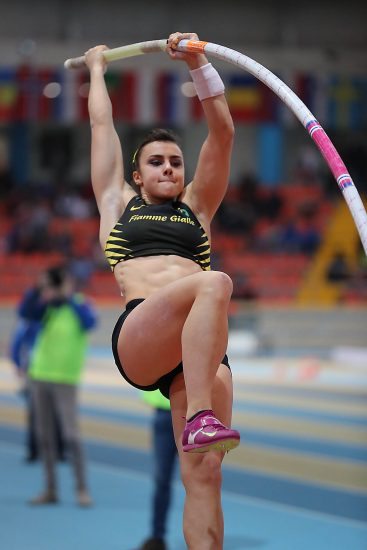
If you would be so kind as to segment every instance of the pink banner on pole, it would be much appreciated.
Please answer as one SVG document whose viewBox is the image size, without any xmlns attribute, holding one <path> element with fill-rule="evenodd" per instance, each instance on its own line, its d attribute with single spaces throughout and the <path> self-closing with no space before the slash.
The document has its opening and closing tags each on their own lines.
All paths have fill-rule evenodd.
<svg viewBox="0 0 367 550">
<path fill-rule="evenodd" d="M 341 190 L 350 185 L 354 185 L 345 165 L 331 141 L 317 120 L 312 120 L 305 126 L 311 137 L 318 147 L 323 156 L 327 162 Z"/>
</svg>

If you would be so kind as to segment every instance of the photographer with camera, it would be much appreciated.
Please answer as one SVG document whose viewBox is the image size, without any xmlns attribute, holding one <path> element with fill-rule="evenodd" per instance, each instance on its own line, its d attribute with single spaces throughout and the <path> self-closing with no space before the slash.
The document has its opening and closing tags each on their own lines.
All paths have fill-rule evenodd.
<svg viewBox="0 0 367 550">
<path fill-rule="evenodd" d="M 31 396 L 28 371 L 34 345 L 41 327 L 41 323 L 35 307 L 40 301 L 40 283 L 38 280 L 33 286 L 27 289 L 21 297 L 16 309 L 16 324 L 9 343 L 9 358 L 14 365 L 16 374 L 20 385 L 19 390 L 19 394 L 24 400 L 26 408 L 26 438 L 25 436 L 26 449 L 25 462 L 32 463 L 39 459 L 39 452 L 36 435 L 34 407 Z M 56 451 L 59 460 L 64 460 L 64 447 L 57 417 L 55 415 L 56 445 Z M 41 281 L 43 280 L 44 275 L 42 274 Z"/>
<path fill-rule="evenodd" d="M 41 327 L 33 349 L 28 372 L 30 380 L 31 392 L 35 410 L 36 431 L 45 477 L 45 489 L 41 494 L 28 502 L 32 505 L 54 504 L 58 502 L 58 495 L 55 471 L 56 462 L 55 449 L 55 424 L 52 420 L 56 411 L 68 455 L 71 459 L 75 478 L 76 499 L 80 506 L 89 506 L 93 503 L 87 489 L 85 466 L 78 426 L 78 416 L 77 395 L 87 347 L 87 332 L 95 327 L 97 319 L 95 311 L 82 295 L 75 293 L 73 278 L 63 266 L 49 268 L 43 275 L 39 286 L 38 299 L 33 302 L 32 318 L 40 320 Z"/>
</svg>

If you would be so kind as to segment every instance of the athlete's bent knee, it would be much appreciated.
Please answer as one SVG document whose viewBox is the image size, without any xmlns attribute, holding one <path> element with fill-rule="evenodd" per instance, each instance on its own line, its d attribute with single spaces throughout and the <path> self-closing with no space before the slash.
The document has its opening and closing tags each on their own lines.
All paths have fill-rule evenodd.
<svg viewBox="0 0 367 550">
<path fill-rule="evenodd" d="M 226 273 L 218 271 L 210 271 L 206 272 L 202 272 L 201 281 L 203 290 L 213 295 L 214 298 L 221 299 L 227 299 L 231 297 L 233 289 L 233 284 L 231 279 Z"/>
</svg>

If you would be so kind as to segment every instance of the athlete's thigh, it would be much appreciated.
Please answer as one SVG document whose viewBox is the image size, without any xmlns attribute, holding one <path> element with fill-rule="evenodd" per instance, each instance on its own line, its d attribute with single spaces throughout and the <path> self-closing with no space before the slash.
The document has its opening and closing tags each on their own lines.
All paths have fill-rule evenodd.
<svg viewBox="0 0 367 550">
<path fill-rule="evenodd" d="M 181 342 L 182 330 L 193 303 L 197 286 L 202 273 L 197 273 L 183 278 L 170 284 L 156 292 L 141 303 L 129 314 L 121 329 L 118 342 L 119 356 L 125 371 L 131 379 L 136 380 L 136 375 L 140 376 L 142 372 L 151 373 L 152 382 L 162 375 L 173 369 L 181 360 Z M 148 383 L 149 379 L 143 382 Z"/>
</svg>

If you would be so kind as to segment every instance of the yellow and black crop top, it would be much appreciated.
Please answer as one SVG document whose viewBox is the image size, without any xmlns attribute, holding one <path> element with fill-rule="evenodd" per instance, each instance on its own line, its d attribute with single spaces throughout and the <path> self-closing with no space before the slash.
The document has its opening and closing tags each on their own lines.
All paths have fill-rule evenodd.
<svg viewBox="0 0 367 550">
<path fill-rule="evenodd" d="M 210 270 L 210 245 L 206 233 L 189 207 L 184 203 L 177 201 L 154 205 L 148 204 L 139 196 L 135 196 L 129 202 L 124 212 L 108 237 L 105 248 L 105 254 L 112 271 L 119 262 L 139 257 L 157 255 L 175 255 L 187 258 L 194 261 L 204 270 Z"/>
</svg>

